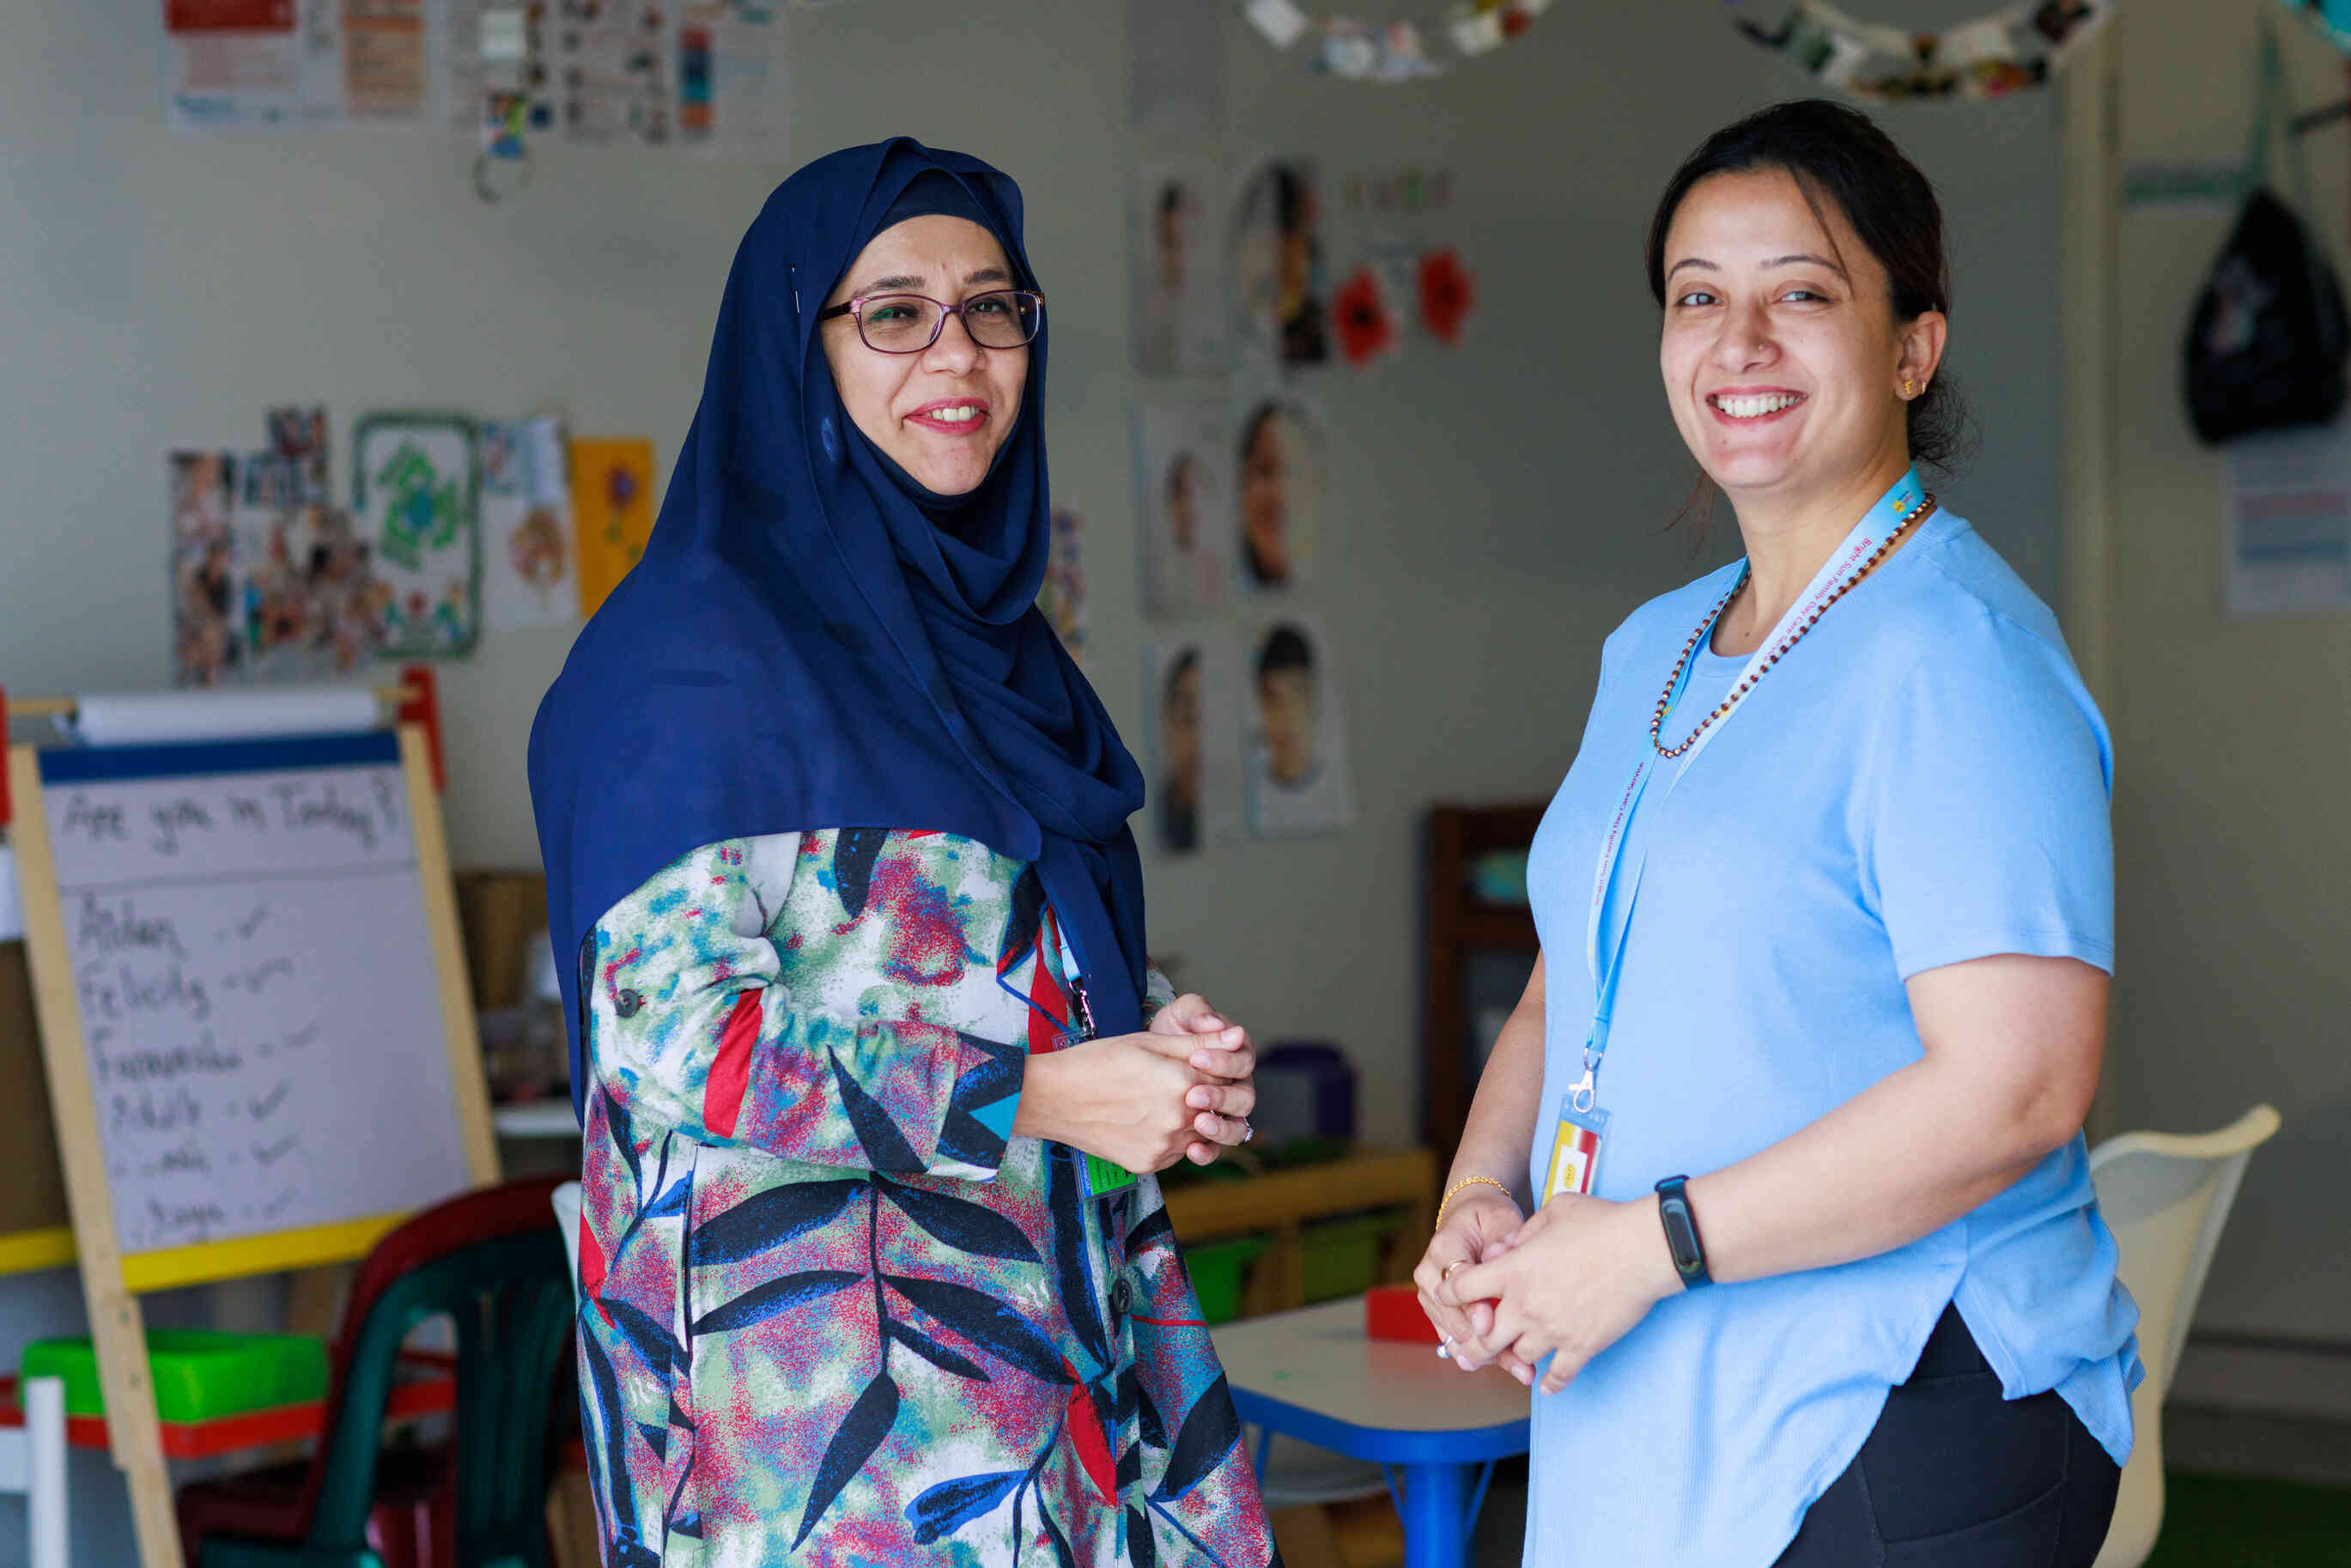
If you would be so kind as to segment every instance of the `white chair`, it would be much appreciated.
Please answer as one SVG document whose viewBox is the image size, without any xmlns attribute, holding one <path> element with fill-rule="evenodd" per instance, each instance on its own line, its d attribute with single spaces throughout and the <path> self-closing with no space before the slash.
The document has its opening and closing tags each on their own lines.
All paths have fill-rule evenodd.
<svg viewBox="0 0 2351 1568">
<path fill-rule="evenodd" d="M 560 1184 L 552 1194 L 551 1202 L 563 1239 L 569 1263 L 569 1274 L 577 1308 L 580 1295 L 579 1236 L 582 1207 L 583 1190 L 580 1182 L 572 1181 Z"/>
<path fill-rule="evenodd" d="M 2137 1568 L 2152 1552 L 2162 1522 L 2164 1492 L 2161 1410 L 2219 1240 L 2252 1150 L 2278 1131 L 2280 1115 L 2268 1104 L 2258 1104 L 2228 1127 L 2197 1136 L 2137 1131 L 2111 1138 L 2091 1153 L 2090 1164 L 2101 1211 L 2119 1244 L 2119 1274 L 2139 1307 L 2138 1343 L 2147 1375 L 2133 1397 L 2136 1448 L 2123 1474 L 2114 1519 L 2095 1568 Z"/>
<path fill-rule="evenodd" d="M 27 1497 L 28 1568 L 68 1568 L 68 1494 L 66 1416 L 63 1379 L 44 1376 L 26 1381 L 21 1387 L 25 1424 L 21 1429 L 0 1430 L 0 1492 L 22 1493 Z"/>
</svg>

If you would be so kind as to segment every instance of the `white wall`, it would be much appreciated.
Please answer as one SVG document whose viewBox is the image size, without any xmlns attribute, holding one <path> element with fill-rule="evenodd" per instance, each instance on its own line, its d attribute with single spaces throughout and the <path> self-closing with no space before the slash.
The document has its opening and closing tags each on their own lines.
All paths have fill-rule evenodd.
<svg viewBox="0 0 2351 1568">
<path fill-rule="evenodd" d="M 20 0 L 0 10 L 0 682 L 23 694 L 168 681 L 161 454 L 170 444 L 249 446 L 269 402 L 325 400 L 340 433 L 369 408 L 448 405 L 490 413 L 560 407 L 580 433 L 652 434 L 665 473 L 692 412 L 719 290 L 735 243 L 771 184 L 809 155 L 899 131 L 990 157 L 1025 183 L 1031 253 L 1054 299 L 1056 350 L 1049 403 L 1056 493 L 1091 517 L 1095 675 L 1122 725 L 1137 721 L 1139 622 L 1127 418 L 1123 9 L 1041 0 L 869 0 L 794 14 L 792 142 L 773 166 L 712 169 L 644 152 L 542 150 L 534 186 L 496 209 L 472 195 L 462 146 L 342 130 L 225 141 L 183 142 L 162 130 L 154 5 L 128 0 Z M 1522 42 L 1434 86 L 1387 90 L 1301 78 L 1229 19 L 1233 149 L 1314 155 L 1327 180 L 1405 162 L 1456 172 L 1455 235 L 1479 279 L 1482 309 L 1459 353 L 1418 350 L 1367 377 L 1334 369 L 1317 382 L 1335 447 L 1321 607 L 1349 670 L 1362 824 L 1343 837 L 1150 863 L 1155 946 L 1184 954 L 1190 978 L 1264 1034 L 1308 1033 L 1344 1042 L 1364 1069 L 1368 1132 L 1400 1140 L 1416 1128 L 1417 816 L 1427 801 L 1545 796 L 1572 758 L 1606 631 L 1638 601 L 1696 571 L 1678 540 L 1656 537 L 1693 475 L 1663 409 L 1639 253 L 1650 201 L 1675 162 L 1716 124 L 1808 84 L 1733 34 L 1715 0 L 1562 6 Z M 1945 189 L 1959 264 L 1953 364 L 1976 391 L 1988 455 L 1949 495 L 2053 601 L 2057 575 L 2054 114 L 2041 98 L 1998 106 L 1906 110 L 1887 121 Z M 565 633 L 506 633 L 444 674 L 452 834 L 460 864 L 536 862 L 521 759 L 529 717 L 566 650 Z M 0 1352 L 70 1314 L 61 1291 L 0 1283 Z M 855 65 L 889 59 L 886 82 Z"/>
<path fill-rule="evenodd" d="M 2351 821 L 2342 788 L 2351 739 L 2351 618 L 2341 614 L 2232 621 L 2220 612 L 2221 458 L 2194 440 L 2182 402 L 2181 348 L 2193 302 L 2227 236 L 2230 216 L 2126 210 L 2117 217 L 2109 302 L 2115 330 L 2111 711 L 2117 740 L 2116 833 L 2122 969 L 2115 995 L 2112 1099 L 2116 1124 L 2195 1130 L 2223 1124 L 2257 1099 L 2281 1109 L 2284 1130 L 2253 1159 L 2196 1321 L 2202 1333 L 2332 1342 L 2334 1371 L 2300 1378 L 2307 1397 L 2331 1378 L 2333 1408 L 2351 1411 L 2341 1387 L 2351 1363 L 2351 1190 L 2344 1163 L 2351 1137 L 2351 970 L 2342 946 L 2351 916 Z M 2277 8 L 2253 1 L 2137 0 L 2117 16 L 2116 132 L 2119 160 L 2237 163 L 2251 134 L 2256 30 Z M 2340 125 L 2308 138 L 2314 225 L 2341 271 L 2351 255 L 2345 226 L 2346 140 Z M 2294 108 L 2313 108 L 2344 97 L 2344 59 L 2286 16 L 2274 16 Z M 2193 1378 L 2199 1398 L 2252 1396 L 2221 1378 Z M 2277 188 L 2294 189 L 2281 160 Z"/>
</svg>

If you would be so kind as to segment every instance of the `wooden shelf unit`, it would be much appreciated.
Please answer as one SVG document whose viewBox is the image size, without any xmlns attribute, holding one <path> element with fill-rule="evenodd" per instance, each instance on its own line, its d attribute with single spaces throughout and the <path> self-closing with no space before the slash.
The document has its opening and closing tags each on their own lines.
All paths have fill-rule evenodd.
<svg viewBox="0 0 2351 1568">
<path fill-rule="evenodd" d="M 1273 1246 L 1252 1264 L 1241 1307 L 1245 1317 L 1303 1306 L 1302 1228 L 1311 1222 L 1377 1208 L 1405 1207 L 1410 1217 L 1389 1239 L 1381 1260 L 1378 1283 L 1407 1280 L 1432 1234 L 1437 1166 L 1431 1150 L 1416 1148 L 1362 1150 L 1336 1161 L 1228 1181 L 1206 1181 L 1179 1187 L 1165 1194 L 1170 1221 L 1180 1242 L 1190 1245 L 1248 1232 L 1270 1235 Z"/>
<path fill-rule="evenodd" d="M 1476 1088 L 1466 1011 L 1467 963 L 1476 951 L 1536 952 L 1540 945 L 1531 911 L 1526 905 L 1493 904 L 1478 898 L 1470 879 L 1474 863 L 1486 853 L 1528 849 L 1547 807 L 1541 801 L 1487 807 L 1439 805 L 1429 808 L 1424 825 L 1424 963 L 1422 994 L 1422 1141 L 1435 1152 L 1440 1171 L 1450 1168 Z"/>
</svg>

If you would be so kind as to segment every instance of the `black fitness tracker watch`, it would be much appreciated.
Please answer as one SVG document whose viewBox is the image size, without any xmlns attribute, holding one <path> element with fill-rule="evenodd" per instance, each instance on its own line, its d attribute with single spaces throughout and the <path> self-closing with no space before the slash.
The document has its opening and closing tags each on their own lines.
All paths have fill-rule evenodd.
<svg viewBox="0 0 2351 1568">
<path fill-rule="evenodd" d="M 1698 1224 L 1686 1195 L 1687 1176 L 1673 1176 L 1656 1183 L 1661 1221 L 1671 1257 L 1686 1290 L 1712 1283 Z"/>
</svg>

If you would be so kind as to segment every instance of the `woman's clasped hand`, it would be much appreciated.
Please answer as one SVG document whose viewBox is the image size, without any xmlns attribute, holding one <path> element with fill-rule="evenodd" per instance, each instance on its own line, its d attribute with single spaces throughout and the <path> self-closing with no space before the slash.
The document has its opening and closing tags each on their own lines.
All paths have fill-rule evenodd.
<svg viewBox="0 0 2351 1568">
<path fill-rule="evenodd" d="M 1425 1307 L 1445 1338 L 1451 1360 L 1466 1372 L 1497 1364 L 1531 1386 L 1544 1360 L 1540 1390 L 1553 1394 L 1565 1387 L 1585 1364 L 1631 1331 L 1656 1303 L 1683 1288 L 1662 1238 L 1654 1198 L 1624 1203 L 1570 1194 L 1559 1195 L 1520 1222 L 1516 1204 L 1494 1187 L 1482 1187 L 1474 1204 L 1458 1200 L 1415 1274 Z"/>
<path fill-rule="evenodd" d="M 1254 1098 L 1254 1049 L 1245 1029 L 1230 1023 L 1196 995 L 1185 995 L 1160 1010 L 1144 1031 L 1094 1040 L 1029 1058 L 1013 1132 L 1069 1145 L 1136 1172 L 1157 1172 L 1187 1158 L 1205 1166 L 1228 1148 L 1249 1141 Z"/>
</svg>

